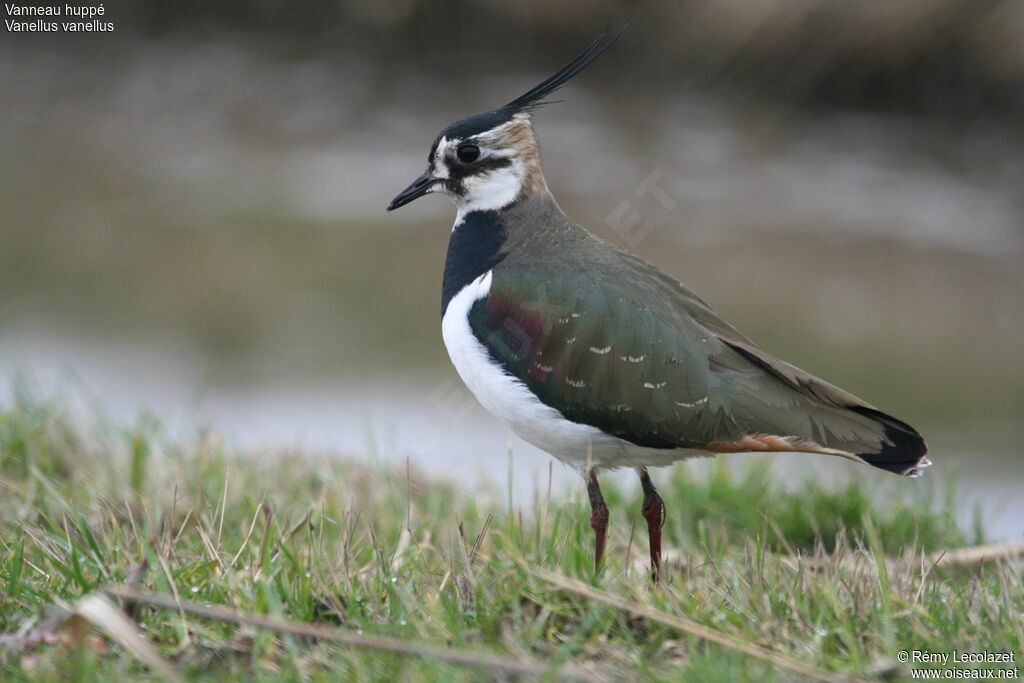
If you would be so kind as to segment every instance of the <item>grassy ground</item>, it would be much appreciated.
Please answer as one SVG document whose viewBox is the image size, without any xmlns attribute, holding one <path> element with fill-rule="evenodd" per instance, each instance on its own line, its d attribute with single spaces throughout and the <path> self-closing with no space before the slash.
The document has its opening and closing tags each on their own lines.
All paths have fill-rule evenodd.
<svg viewBox="0 0 1024 683">
<path fill-rule="evenodd" d="M 600 575 L 591 568 L 589 512 L 580 493 L 566 499 L 544 495 L 509 514 L 502 492 L 467 492 L 401 467 L 369 466 L 297 453 L 233 453 L 207 433 L 186 444 L 169 440 L 151 418 L 125 429 L 71 418 L 64 407 L 21 397 L 0 410 L 0 678 L 7 680 L 134 680 L 154 676 L 191 679 L 443 680 L 573 676 L 585 679 L 715 680 L 908 677 L 911 669 L 896 663 L 900 650 L 1021 652 L 1024 594 L 1021 567 L 1012 560 L 980 561 L 968 552 L 941 552 L 982 542 L 980 529 L 966 533 L 954 522 L 948 490 L 929 497 L 908 486 L 879 506 L 863 482 L 830 491 L 814 483 L 784 491 L 764 467 L 725 470 L 694 480 L 681 466 L 655 479 L 671 509 L 665 530 L 670 556 L 664 582 L 654 587 L 644 569 L 646 542 L 636 493 L 607 488 L 613 526 L 608 563 Z"/>
</svg>

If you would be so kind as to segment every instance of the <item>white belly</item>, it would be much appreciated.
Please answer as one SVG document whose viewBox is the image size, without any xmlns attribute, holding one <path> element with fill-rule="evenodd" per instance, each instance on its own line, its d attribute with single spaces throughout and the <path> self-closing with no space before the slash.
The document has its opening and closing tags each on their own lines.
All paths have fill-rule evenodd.
<svg viewBox="0 0 1024 683">
<path fill-rule="evenodd" d="M 450 301 L 442 322 L 442 336 L 453 364 L 465 384 L 488 411 L 508 423 L 513 432 L 528 442 L 573 466 L 583 469 L 589 464 L 603 469 L 627 466 L 655 466 L 668 465 L 678 460 L 709 453 L 687 449 L 668 450 L 640 447 L 607 434 L 591 426 L 569 421 L 553 408 L 544 404 L 520 381 L 509 374 L 491 358 L 486 348 L 477 340 L 468 323 L 468 314 L 474 302 L 488 295 L 493 275 L 488 271 L 464 288 Z"/>
</svg>

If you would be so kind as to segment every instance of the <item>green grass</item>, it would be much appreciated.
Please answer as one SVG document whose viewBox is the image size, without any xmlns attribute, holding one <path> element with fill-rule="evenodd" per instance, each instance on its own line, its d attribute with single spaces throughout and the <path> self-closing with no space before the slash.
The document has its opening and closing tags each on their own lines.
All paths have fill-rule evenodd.
<svg viewBox="0 0 1024 683">
<path fill-rule="evenodd" d="M 819 671 L 867 677 L 908 673 L 890 666 L 901 649 L 1021 652 L 1024 596 L 1021 567 L 1010 561 L 954 567 L 934 563 L 935 552 L 981 542 L 979 530 L 966 535 L 954 521 L 951 489 L 913 496 L 900 487 L 881 506 L 869 492 L 870 475 L 834 490 L 813 482 L 784 489 L 766 467 L 720 468 L 696 479 L 682 465 L 655 478 L 671 510 L 665 530 L 668 556 L 665 581 L 654 587 L 642 566 L 647 549 L 638 493 L 605 486 L 613 524 L 607 567 L 598 575 L 592 567 L 589 511 L 581 493 L 550 499 L 543 495 L 509 514 L 501 491 L 468 492 L 401 467 L 370 466 L 298 452 L 237 453 L 209 433 L 184 443 L 168 438 L 150 416 L 125 429 L 92 419 L 73 419 L 64 404 L 34 400 L 20 393 L 0 414 L 0 680 L 133 680 L 151 677 L 146 665 L 122 646 L 107 624 L 87 632 L 73 614 L 82 597 L 128 583 L 139 591 L 321 628 L 340 641 L 257 627 L 229 615 L 223 620 L 142 603 L 127 604 L 127 613 L 150 644 L 187 679 L 324 680 L 470 680 L 500 678 L 506 659 L 543 667 L 554 680 L 558 666 L 568 664 L 582 677 L 670 680 L 787 680 L 804 677 L 743 649 L 751 646 Z M 476 666 L 443 661 L 439 653 L 464 653 Z M 717 642 L 692 634 L 699 627 L 713 628 Z M 381 643 L 419 651 L 403 654 L 380 650 Z"/>
</svg>

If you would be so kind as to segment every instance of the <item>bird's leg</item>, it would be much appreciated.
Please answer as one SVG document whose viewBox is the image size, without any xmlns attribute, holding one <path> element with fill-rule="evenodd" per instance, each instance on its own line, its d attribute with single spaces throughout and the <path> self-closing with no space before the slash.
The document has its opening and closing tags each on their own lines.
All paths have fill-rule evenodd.
<svg viewBox="0 0 1024 683">
<path fill-rule="evenodd" d="M 665 507 L 662 499 L 654 487 L 646 468 L 639 468 L 639 475 L 644 496 L 642 506 L 642 513 L 648 526 L 652 579 L 658 582 L 660 575 L 661 545 L 661 532 L 665 519 Z"/>
<path fill-rule="evenodd" d="M 593 469 L 589 470 L 587 489 L 592 511 L 590 523 L 595 533 L 595 569 L 600 569 L 605 547 L 609 516 L 609 512 L 602 495 L 595 471 Z"/>
</svg>

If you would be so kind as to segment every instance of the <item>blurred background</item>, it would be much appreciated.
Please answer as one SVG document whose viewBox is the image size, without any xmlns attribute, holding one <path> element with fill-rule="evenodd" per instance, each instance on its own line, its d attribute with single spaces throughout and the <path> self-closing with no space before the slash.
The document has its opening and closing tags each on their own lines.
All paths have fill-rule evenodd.
<svg viewBox="0 0 1024 683">
<path fill-rule="evenodd" d="M 761 346 L 919 427 L 930 443 L 938 480 L 956 472 L 965 517 L 977 506 L 996 538 L 1024 537 L 1024 419 L 1024 5 L 1014 0 L 861 0 L 724 0 L 642 4 L 619 2 L 339 1 L 301 5 L 278 0 L 104 2 L 113 33 L 3 34 L 0 54 L 0 393 L 10 397 L 18 378 L 92 400 L 120 421 L 149 409 L 176 430 L 212 423 L 235 443 L 269 453 L 294 447 L 371 459 L 407 458 L 423 470 L 504 486 L 508 477 L 518 497 L 547 486 L 550 459 L 516 439 L 477 406 L 450 366 L 440 336 L 440 277 L 454 207 L 435 195 L 389 215 L 383 206 L 421 171 L 434 135 L 453 119 L 505 103 L 556 69 L 606 28 L 632 23 L 618 44 L 535 116 L 550 187 L 572 219 L 678 276 Z M 813 457 L 779 456 L 778 468 L 835 477 L 869 477 L 893 496 L 921 484 Z M 556 486 L 577 487 L 574 473 L 555 464 Z"/>
</svg>

